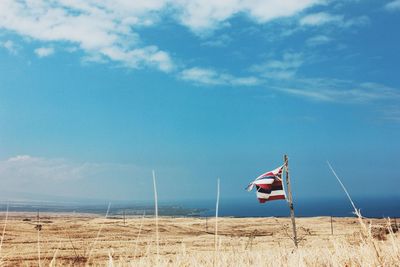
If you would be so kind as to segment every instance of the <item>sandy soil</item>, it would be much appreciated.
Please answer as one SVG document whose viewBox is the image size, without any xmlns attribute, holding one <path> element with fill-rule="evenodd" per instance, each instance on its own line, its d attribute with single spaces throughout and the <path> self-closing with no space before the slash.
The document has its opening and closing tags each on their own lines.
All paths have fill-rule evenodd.
<svg viewBox="0 0 400 267">
<path fill-rule="evenodd" d="M 127 217 L 125 225 L 122 218 L 106 218 L 89 214 L 41 214 L 40 219 L 41 230 L 37 231 L 37 222 L 36 213 L 9 213 L 4 238 L 0 253 L 0 262 L 5 266 L 38 266 L 40 261 L 40 266 L 48 266 L 54 257 L 59 265 L 71 265 L 75 266 L 84 265 L 88 262 L 92 265 L 101 264 L 108 261 L 110 255 L 114 259 L 138 259 L 150 254 L 156 254 L 156 242 L 155 219 L 151 217 Z M 238 249 L 261 250 L 271 247 L 292 247 L 290 218 L 218 218 L 219 239 L 220 247 L 233 250 Z M 159 255 L 172 257 L 179 252 L 200 252 L 209 253 L 214 251 L 214 234 L 215 218 L 182 218 L 160 217 L 159 222 Z M 302 240 L 299 246 L 317 246 L 322 242 L 343 237 L 350 241 L 357 236 L 360 226 L 356 218 L 333 218 L 333 234 L 332 236 L 330 217 L 315 217 L 311 218 L 297 218 L 298 234 Z M 5 214 L 1 214 L 0 231 L 3 230 Z M 374 224 L 385 224 L 384 220 L 374 220 Z"/>
</svg>

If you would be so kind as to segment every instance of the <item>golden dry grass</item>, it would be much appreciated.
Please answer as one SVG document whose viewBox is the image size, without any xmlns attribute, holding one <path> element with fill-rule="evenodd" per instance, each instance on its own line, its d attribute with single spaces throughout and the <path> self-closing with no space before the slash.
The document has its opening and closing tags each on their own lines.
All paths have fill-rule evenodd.
<svg viewBox="0 0 400 267">
<path fill-rule="evenodd" d="M 41 219 L 42 229 L 39 233 L 39 244 L 35 213 L 10 213 L 7 224 L 0 256 L 0 266 L 39 266 L 39 259 L 41 266 L 156 266 L 329 266 L 400 266 L 400 237 L 398 233 L 385 234 L 386 220 L 371 220 L 374 227 L 370 229 L 368 223 L 364 230 L 357 218 L 334 218 L 334 235 L 331 234 L 330 217 L 297 218 L 299 234 L 302 239 L 298 250 L 294 249 L 290 236 L 289 218 L 219 218 L 218 254 L 215 261 L 214 238 L 214 219 L 207 219 L 207 227 L 205 218 L 181 218 L 159 217 L 160 256 L 157 263 L 155 223 L 154 218 L 130 217 L 124 226 L 122 219 L 108 218 L 85 214 L 42 214 Z"/>
</svg>

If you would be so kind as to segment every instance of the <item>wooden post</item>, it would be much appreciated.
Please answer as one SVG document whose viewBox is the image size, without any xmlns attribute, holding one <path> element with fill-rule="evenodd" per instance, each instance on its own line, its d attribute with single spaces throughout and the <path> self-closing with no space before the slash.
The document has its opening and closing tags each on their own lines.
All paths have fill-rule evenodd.
<svg viewBox="0 0 400 267">
<path fill-rule="evenodd" d="M 331 235 L 333 235 L 334 234 L 333 229 L 333 218 L 331 215 L 330 219 L 331 225 Z"/>
<path fill-rule="evenodd" d="M 126 217 L 126 213 L 124 209 L 123 214 L 123 219 L 124 225 L 125 227 L 126 220 L 125 215 Z"/>
<path fill-rule="evenodd" d="M 37 213 L 37 223 L 35 227 L 35 230 L 36 228 L 39 232 L 42 228 L 42 225 L 40 223 L 40 211 L 38 208 Z"/>
<path fill-rule="evenodd" d="M 206 221 L 204 222 L 206 222 L 205 226 L 206 230 L 207 233 L 208 231 L 208 218 L 206 215 L 205 219 Z"/>
<path fill-rule="evenodd" d="M 294 244 L 297 249 L 298 246 L 297 233 L 295 221 L 295 217 L 294 210 L 292 194 L 291 189 L 290 180 L 288 163 L 288 159 L 287 155 L 284 155 L 284 161 L 286 172 L 286 182 L 288 194 L 288 202 L 290 210 L 290 214 L 292 223 L 293 233 L 293 238 Z"/>
</svg>

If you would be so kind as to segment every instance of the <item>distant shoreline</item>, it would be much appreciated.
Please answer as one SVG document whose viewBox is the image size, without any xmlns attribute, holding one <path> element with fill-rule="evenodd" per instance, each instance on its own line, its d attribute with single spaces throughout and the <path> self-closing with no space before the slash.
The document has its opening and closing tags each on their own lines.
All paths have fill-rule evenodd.
<svg viewBox="0 0 400 267">
<path fill-rule="evenodd" d="M 55 202 L 14 201 L 6 202 L 0 202 L 0 213 L 6 211 L 8 205 L 10 212 L 37 212 L 38 210 L 42 213 L 46 212 L 59 214 L 64 213 L 92 214 L 102 216 L 106 215 L 107 207 L 109 202 L 96 203 L 86 202 L 65 203 Z M 254 198 L 232 200 L 224 199 L 220 201 L 219 212 L 219 217 L 247 218 L 251 217 L 258 218 L 270 217 L 283 218 L 290 216 L 286 201 L 277 201 L 269 203 L 259 204 Z M 331 216 L 340 218 L 353 217 L 353 209 L 347 199 L 344 198 L 340 199 L 299 199 L 295 201 L 295 211 L 296 217 L 303 217 L 307 218 L 316 217 L 329 217 Z M 159 203 L 159 216 L 185 217 L 213 217 L 215 214 L 215 202 L 208 200 L 206 201 L 180 201 Z M 362 215 L 369 218 L 400 218 L 400 198 L 392 198 L 376 200 L 374 199 L 361 199 L 355 198 L 356 207 L 361 210 Z M 131 202 L 111 202 L 111 207 L 109 213 L 110 216 L 120 216 L 124 213 L 128 216 L 154 215 L 154 204 L 150 202 Z"/>
<path fill-rule="evenodd" d="M 57 217 L 73 217 L 80 218 L 78 217 L 91 218 L 105 218 L 105 214 L 98 213 L 78 212 L 52 211 L 45 211 L 39 213 L 40 218 Z M 264 218 L 269 219 L 273 218 L 284 219 L 289 219 L 289 216 L 219 216 L 219 218 L 226 219 L 248 219 L 253 218 L 257 219 Z M 37 211 L 9 211 L 8 214 L 9 218 L 16 217 L 22 217 L 26 216 L 36 219 L 37 215 Z M 216 216 L 188 216 L 180 215 L 176 216 L 170 215 L 160 215 L 159 218 L 171 219 L 175 219 L 191 218 L 196 219 L 209 218 L 213 218 Z M 307 219 L 318 218 L 327 218 L 354 219 L 357 217 L 355 216 L 335 216 L 317 215 L 315 216 L 298 216 L 295 218 L 303 218 Z M 106 217 L 109 219 L 122 220 L 123 216 L 120 214 L 113 214 Z M 128 219 L 135 219 L 140 218 L 144 215 L 131 215 L 127 214 L 126 217 Z M 0 220 L 4 219 L 6 211 L 2 211 L 0 214 Z M 153 214 L 149 214 L 144 216 L 146 218 L 152 218 L 155 216 Z M 386 218 L 372 217 L 366 217 L 369 219 L 384 219 Z M 391 217 L 391 219 L 400 218 L 400 217 Z"/>
</svg>

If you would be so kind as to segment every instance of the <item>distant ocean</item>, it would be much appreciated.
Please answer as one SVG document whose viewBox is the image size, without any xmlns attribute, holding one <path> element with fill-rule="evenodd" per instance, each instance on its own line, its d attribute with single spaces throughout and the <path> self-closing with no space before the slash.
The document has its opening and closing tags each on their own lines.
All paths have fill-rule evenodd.
<svg viewBox="0 0 400 267">
<path fill-rule="evenodd" d="M 257 200 L 253 198 L 249 199 L 221 199 L 219 207 L 219 216 L 242 217 L 284 217 L 289 216 L 289 210 L 286 201 L 282 200 L 268 202 L 260 205 Z M 16 211 L 65 212 L 89 213 L 105 215 L 108 206 L 108 202 L 88 204 L 82 201 L 66 203 L 50 202 L 11 201 L 9 204 L 9 211 Z M 339 199 L 300 199 L 295 202 L 295 212 L 297 217 L 327 216 L 344 217 L 349 217 L 354 216 L 351 204 L 344 198 Z M 185 201 L 163 202 L 159 203 L 159 214 L 167 216 L 193 216 L 204 217 L 215 216 L 215 200 L 205 200 L 203 201 Z M 363 216 L 376 218 L 389 217 L 393 218 L 400 217 L 400 197 L 393 197 L 391 198 L 366 198 L 354 199 L 356 206 L 360 209 Z M 154 211 L 153 203 L 114 202 L 116 203 L 111 203 L 110 216 L 121 216 L 124 212 L 128 215 L 152 215 Z M 0 203 L 0 212 L 6 210 L 6 205 L 4 201 Z"/>
<path fill-rule="evenodd" d="M 268 216 L 281 217 L 290 216 L 287 202 L 283 200 L 267 202 L 263 204 L 259 204 L 256 199 L 248 200 L 239 200 L 232 199 L 220 201 L 219 212 L 220 216 L 249 217 L 270 217 Z M 353 216 L 353 209 L 350 203 L 347 199 L 302 199 L 295 201 L 294 205 L 296 216 L 303 217 L 326 216 L 345 217 L 349 217 Z M 356 207 L 361 210 L 361 214 L 366 217 L 382 218 L 383 217 L 400 217 L 400 196 L 399 198 L 359 199 L 354 199 Z M 203 214 L 207 216 L 212 216 L 215 211 L 215 203 L 207 203 L 207 211 Z M 195 204 L 191 207 L 205 207 L 206 203 L 201 203 Z"/>
</svg>

